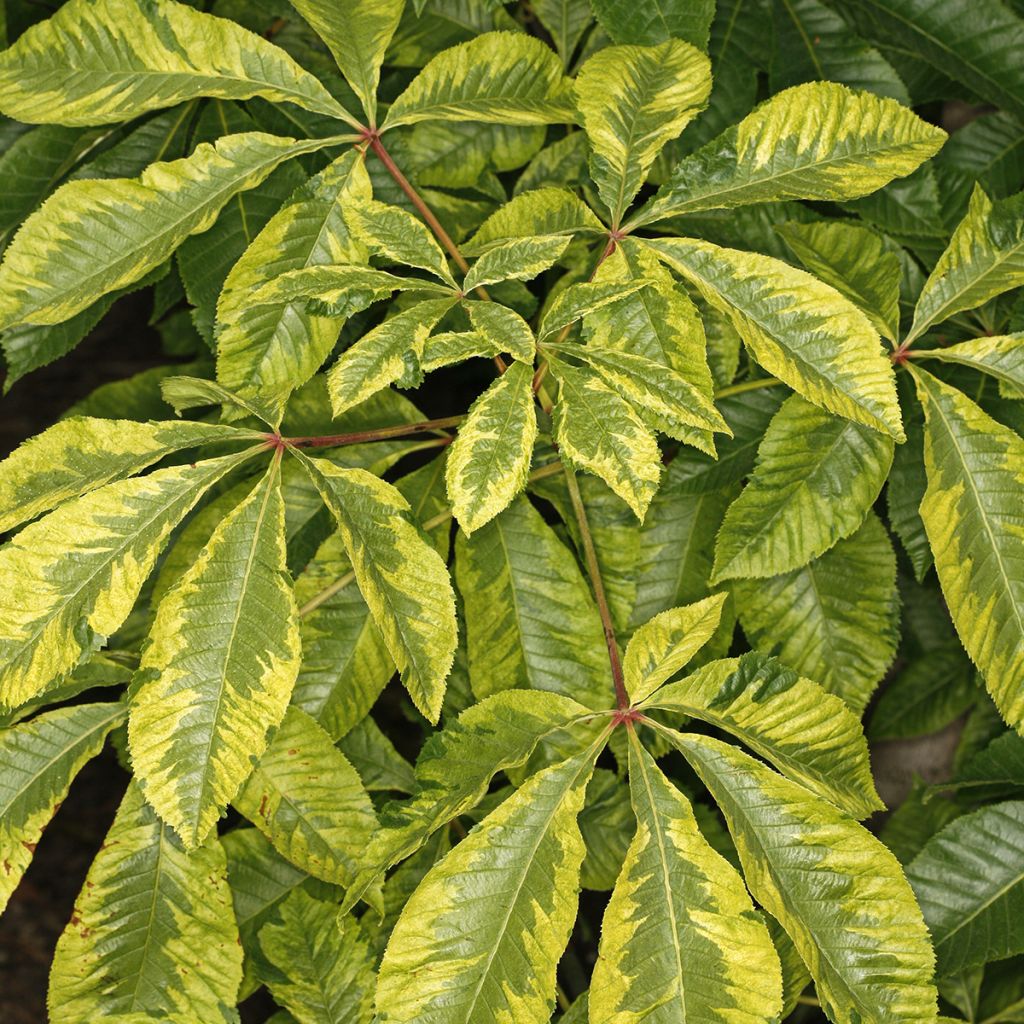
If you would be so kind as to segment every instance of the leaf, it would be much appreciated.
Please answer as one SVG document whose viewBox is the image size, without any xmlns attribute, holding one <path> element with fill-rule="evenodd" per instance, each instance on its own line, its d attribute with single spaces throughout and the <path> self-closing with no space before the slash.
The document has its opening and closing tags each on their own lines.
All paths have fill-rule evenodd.
<svg viewBox="0 0 1024 1024">
<path fill-rule="evenodd" d="M 581 885 L 584 889 L 611 891 L 619 874 L 636 827 L 635 816 L 630 806 L 628 789 L 624 781 L 610 770 L 598 768 L 594 773 L 587 788 L 585 804 L 579 818 L 580 829 L 587 850 L 581 870 Z"/>
<path fill-rule="evenodd" d="M 574 235 L 578 233 L 591 234 L 603 231 L 601 223 L 589 208 L 573 193 L 563 188 L 547 187 L 523 192 L 504 204 L 483 222 L 469 241 L 462 245 L 462 250 L 467 256 L 482 253 L 493 247 L 516 239 L 544 235 Z"/>
<path fill-rule="evenodd" d="M 925 466 L 929 483 L 920 508 L 943 594 L 963 645 L 983 674 L 987 688 L 1004 718 L 1019 731 L 1024 731 L 1024 566 L 1024 515 L 1018 495 L 1024 474 L 1024 443 L 1018 434 L 999 424 L 958 391 L 921 370 L 915 369 L 915 380 L 925 412 Z"/>
<path fill-rule="evenodd" d="M 267 923 L 259 933 L 260 946 L 275 971 L 267 980 L 275 1001 L 287 1008 L 299 1024 L 352 1024 L 367 1019 L 373 1000 L 374 971 L 370 951 L 354 918 L 339 918 L 336 905 L 315 899 L 301 890 L 290 895 L 281 906 L 280 921 Z"/>
<path fill-rule="evenodd" d="M 604 916 L 599 953 L 590 993 L 590 1024 L 623 1020 L 630 1016 L 655 1023 L 693 1019 L 712 1021 L 764 1021 L 778 1015 L 782 1007 L 782 982 L 778 958 L 763 920 L 756 914 L 737 871 L 707 844 L 698 828 L 690 803 L 666 778 L 630 730 L 629 756 L 630 795 L 637 820 L 636 832 Z"/>
<path fill-rule="evenodd" d="M 364 401 L 383 388 L 396 383 L 400 387 L 409 387 L 418 383 L 420 373 L 419 358 L 428 334 L 457 301 L 453 298 L 426 300 L 396 314 L 366 334 L 342 355 L 328 373 L 327 382 L 334 414 L 338 416 Z"/>
<path fill-rule="evenodd" d="M 389 738 L 383 733 L 371 716 L 367 715 L 343 737 L 337 746 L 352 764 L 367 791 L 390 791 L 412 794 L 417 786 L 412 766 L 396 749 Z"/>
<path fill-rule="evenodd" d="M 124 707 L 118 703 L 82 704 L 50 711 L 23 723 L 0 730 L 0 862 L 4 866 L 0 878 L 0 913 L 4 909 L 30 862 L 43 830 L 66 796 L 71 783 L 84 764 L 100 753 L 108 733 L 124 718 Z"/>
<path fill-rule="evenodd" d="M 867 425 L 902 441 L 904 437 L 891 363 L 881 353 L 878 335 L 863 313 L 832 288 L 808 274 L 764 255 L 723 248 L 693 239 L 661 239 L 648 243 L 669 266 L 696 286 L 708 303 L 729 316 L 755 360 L 813 403 L 829 411 Z"/>
<path fill-rule="evenodd" d="M 528 323 L 515 311 L 495 302 L 464 300 L 463 306 L 475 330 L 489 341 L 497 353 L 507 352 L 516 360 L 532 365 L 536 350 L 536 341 Z"/>
<path fill-rule="evenodd" d="M 698 719 L 734 735 L 789 778 L 859 819 L 883 808 L 872 779 L 867 747 L 858 718 L 838 699 L 810 680 L 802 678 L 775 660 L 756 653 L 709 663 L 680 681 L 666 685 L 645 701 L 643 707 L 661 708 Z"/>
<path fill-rule="evenodd" d="M 612 687 L 601 621 L 587 584 L 572 554 L 526 497 L 518 497 L 497 516 L 470 536 L 461 530 L 456 539 L 456 579 L 465 609 L 468 667 L 474 694 L 479 700 L 513 687 L 562 693 L 587 706 L 601 707 L 606 703 Z"/>
<path fill-rule="evenodd" d="M 269 731 L 282 720 L 299 667 L 300 655 L 296 605 L 286 570 L 284 511 L 277 460 L 245 499 L 224 518 L 197 559 L 160 603 L 142 656 L 131 704 L 128 738 L 135 773 L 145 798 L 178 833 L 189 850 L 201 846 L 250 773 L 253 761 L 265 750 Z"/>
<path fill-rule="evenodd" d="M 860 308 L 883 337 L 895 342 L 899 329 L 899 296 L 901 272 L 899 258 L 874 231 L 856 224 L 839 221 L 801 223 L 793 221 L 775 228 L 806 269 L 834 288 Z"/>
<path fill-rule="evenodd" d="M 360 590 L 416 707 L 432 722 L 437 722 L 447 676 L 453 661 L 457 638 L 454 597 L 445 564 L 405 516 L 410 505 L 393 486 L 362 470 L 338 468 L 322 458 L 301 458 L 326 503 L 337 520 Z"/>
<path fill-rule="evenodd" d="M 242 953 L 227 884 L 225 854 L 216 839 L 188 854 L 169 826 L 163 824 L 143 798 L 137 785 L 131 783 L 104 843 L 93 862 L 71 918 L 57 944 L 47 997 L 52 1022 L 63 1024 L 138 1014 L 141 1019 L 149 1017 L 228 1021 L 242 977 Z"/>
<path fill-rule="evenodd" d="M 148 111 L 204 96 L 235 99 L 261 97 L 269 101 L 294 103 L 310 111 L 357 124 L 316 78 L 305 71 L 281 49 L 231 21 L 206 14 L 173 0 L 71 0 L 49 19 L 29 28 L 0 58 L 0 111 L 21 121 L 84 125 L 124 122 Z"/>
<path fill-rule="evenodd" d="M 656 196 L 627 223 L 630 229 L 672 216 L 706 210 L 734 208 L 748 204 L 795 199 L 832 200 L 852 199 L 872 193 L 894 179 L 906 176 L 938 151 L 946 137 L 943 131 L 927 123 L 893 100 L 853 90 L 834 82 L 814 82 L 781 91 L 734 126 L 677 165 Z"/>
<path fill-rule="evenodd" d="M 425 224 L 415 216 L 400 208 L 370 199 L 354 205 L 347 213 L 352 229 L 372 251 L 400 264 L 404 264 L 426 270 L 454 288 L 456 284 L 448 267 L 446 256 Z"/>
<path fill-rule="evenodd" d="M 895 585 L 896 567 L 895 555 L 882 523 L 871 513 L 858 530 L 805 567 L 765 580 L 737 580 L 732 589 L 741 623 L 753 647 L 776 654 L 784 664 L 842 697 L 853 709 L 861 712 L 894 657 L 897 637 L 898 601 Z"/>
<path fill-rule="evenodd" d="M 921 914 L 897 861 L 879 841 L 843 813 L 725 743 L 705 736 L 675 734 L 671 738 L 710 790 L 723 811 L 738 850 L 746 881 L 755 899 L 783 925 L 810 970 L 823 1011 L 838 1024 L 888 1024 L 935 1019 L 936 995 L 932 980 L 933 955 Z"/>
<path fill-rule="evenodd" d="M 1024 952 L 1024 933 L 1018 925 L 1024 900 L 1024 874 L 1018 857 L 1006 854 L 1019 849 L 1024 837 L 1024 802 L 1016 801 L 989 806 L 953 821 L 929 840 L 907 869 L 908 878 L 913 886 L 934 942 L 939 977 L 945 977 L 970 968 Z"/>
<path fill-rule="evenodd" d="M 489 248 L 468 271 L 462 289 L 467 294 L 477 288 L 508 280 L 531 280 L 555 264 L 572 239 L 557 234 L 512 240 Z"/>
<path fill-rule="evenodd" d="M 649 0 L 640 6 L 625 0 L 592 0 L 592 7 L 601 26 L 615 42 L 648 45 L 662 43 L 672 37 L 684 40 L 701 49 L 707 49 L 710 27 L 715 7 L 713 0 Z"/>
<path fill-rule="evenodd" d="M 395 1024 L 414 1021 L 418 1024 L 468 1024 L 486 1014 L 497 1019 L 515 1014 L 524 1020 L 546 1020 L 554 1004 L 555 968 L 567 943 L 576 914 L 580 867 L 585 852 L 577 821 L 597 750 L 593 748 L 537 773 L 427 874 L 398 919 L 380 968 L 376 1000 L 377 1014 Z"/>
<path fill-rule="evenodd" d="M 973 309 L 995 296 L 1024 284 L 1024 196 L 1019 195 L 992 203 L 980 186 L 975 186 L 968 212 L 955 230 L 948 246 L 939 259 L 921 291 L 914 313 L 914 322 L 903 344 L 909 344 L 933 326 L 966 309 Z"/>
<path fill-rule="evenodd" d="M 0 466 L 0 530 L 7 530 L 63 503 L 120 478 L 137 473 L 171 453 L 198 445 L 228 441 L 260 441 L 259 433 L 205 423 L 139 422 L 75 416 L 61 421 L 19 446 Z"/>
<path fill-rule="evenodd" d="M 338 320 L 312 315 L 303 301 L 256 307 L 250 300 L 254 291 L 286 274 L 325 264 L 366 263 L 366 249 L 349 231 L 345 217 L 346 207 L 369 200 L 371 189 L 362 158 L 353 150 L 333 163 L 303 187 L 263 228 L 228 274 L 217 303 L 217 379 L 226 387 L 265 406 L 276 418 L 293 389 L 306 382 L 321 365 L 333 347 L 341 326 Z"/>
<path fill-rule="evenodd" d="M 576 76 L 576 101 L 591 148 L 590 164 L 591 178 L 615 228 L 645 181 L 651 166 L 663 146 L 680 132 L 705 105 L 711 88 L 710 61 L 700 50 L 678 39 L 670 39 L 653 47 L 615 46 L 602 48 L 585 62 Z"/>
<path fill-rule="evenodd" d="M 645 279 L 626 282 L 584 282 L 570 285 L 558 292 L 543 313 L 537 333 L 541 339 L 608 305 L 636 292 L 649 284 Z"/>
<path fill-rule="evenodd" d="M 532 386 L 533 372 L 531 365 L 516 362 L 473 403 L 449 452 L 446 469 L 447 490 L 454 514 L 463 530 L 468 534 L 484 525 L 500 513 L 525 486 L 537 433 L 537 426 Z"/>
<path fill-rule="evenodd" d="M 572 57 L 580 41 L 592 23 L 592 14 L 589 0 L 534 0 L 534 10 L 539 20 L 551 37 L 566 67 L 571 64 Z"/>
<path fill-rule="evenodd" d="M 891 438 L 853 421 L 837 418 L 794 395 L 786 401 L 771 422 L 758 451 L 758 462 L 746 487 L 730 507 L 717 537 L 712 581 L 716 582 L 733 577 L 770 577 L 804 566 L 858 529 L 880 493 L 892 463 L 894 445 Z"/>
<path fill-rule="evenodd" d="M 179 416 L 186 410 L 211 406 L 221 406 L 223 410 L 237 417 L 253 416 L 258 419 L 263 419 L 260 409 L 233 393 L 216 382 L 203 378 L 171 375 L 163 377 L 159 383 L 160 394 L 164 402 L 172 407 Z"/>
<path fill-rule="evenodd" d="M 304 300 L 308 309 L 327 316 L 346 319 L 366 309 L 374 302 L 391 297 L 395 291 L 439 292 L 445 295 L 449 290 L 435 282 L 411 276 L 398 276 L 366 266 L 347 264 L 328 264 L 302 268 L 279 275 L 252 294 L 249 300 L 252 305 L 279 305 Z"/>
<path fill-rule="evenodd" d="M 1021 397 L 1024 393 L 1024 332 L 995 337 L 983 336 L 943 348 L 914 351 L 914 358 L 934 358 L 944 362 L 967 366 L 996 378 L 999 382 L 1001 392 L 1011 397 Z"/>
<path fill-rule="evenodd" d="M 371 128 L 376 126 L 376 109 L 380 70 L 387 49 L 401 18 L 404 3 L 400 0 L 346 0 L 341 5 L 331 0 L 296 0 L 293 6 L 328 46 L 344 76 L 360 100 Z"/>
<path fill-rule="evenodd" d="M 373 807 L 356 771 L 323 729 L 299 708 L 289 707 L 280 725 L 233 802 L 237 809 L 264 833 L 282 857 L 313 876 L 342 886 L 351 883 L 363 851 L 378 827 Z"/>
<path fill-rule="evenodd" d="M 428 120 L 445 119 L 516 125 L 544 124 L 573 121 L 571 87 L 554 52 L 538 39 L 520 33 L 489 32 L 436 54 L 392 104 L 380 131 Z"/>
<path fill-rule="evenodd" d="M 670 609 L 656 616 L 637 629 L 629 641 L 623 660 L 625 685 L 634 705 L 643 701 L 687 664 L 692 658 L 713 636 L 719 624 L 727 594 L 717 594 L 687 606 Z"/>
<path fill-rule="evenodd" d="M 171 531 L 210 486 L 251 455 L 251 451 L 239 455 L 160 470 L 141 478 L 111 483 L 64 505 L 23 530 L 0 550 L 0 699 L 9 706 L 18 706 L 70 673 L 83 657 L 101 645 L 124 622 Z"/>
<path fill-rule="evenodd" d="M 559 385 L 558 399 L 554 412 L 555 437 L 562 454 L 574 464 L 597 475 L 631 507 L 638 519 L 642 521 L 658 484 L 662 467 L 657 443 L 643 422 L 627 403 L 616 395 L 596 372 L 586 367 L 572 367 L 560 360 L 549 359 L 549 366 Z"/>
<path fill-rule="evenodd" d="M 79 313 L 102 295 L 135 282 L 163 262 L 188 236 L 207 230 L 225 204 L 237 193 L 257 186 L 286 159 L 323 148 L 325 140 L 298 141 L 255 133 L 221 137 L 214 145 L 202 143 L 186 159 L 150 165 L 138 178 L 74 181 L 58 189 L 23 225 L 8 249 L 0 274 L 0 329 L 23 323 L 57 324 Z"/>
</svg>

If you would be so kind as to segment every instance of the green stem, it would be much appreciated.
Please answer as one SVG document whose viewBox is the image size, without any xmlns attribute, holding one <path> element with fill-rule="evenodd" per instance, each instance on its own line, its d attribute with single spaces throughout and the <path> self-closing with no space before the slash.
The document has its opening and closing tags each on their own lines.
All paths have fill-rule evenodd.
<svg viewBox="0 0 1024 1024">
<path fill-rule="evenodd" d="M 761 389 L 778 386 L 784 382 L 772 377 L 767 377 L 747 381 L 729 386 L 716 390 L 714 395 L 715 399 L 719 399 L 732 396 L 738 394 Z"/>
</svg>

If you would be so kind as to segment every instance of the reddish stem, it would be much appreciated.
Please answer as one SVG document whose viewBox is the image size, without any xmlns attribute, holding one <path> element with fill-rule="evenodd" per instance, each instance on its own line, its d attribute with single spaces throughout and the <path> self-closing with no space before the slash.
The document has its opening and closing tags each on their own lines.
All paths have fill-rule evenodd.
<svg viewBox="0 0 1024 1024">
<path fill-rule="evenodd" d="M 393 426 L 346 434 L 299 437 L 281 437 L 277 435 L 267 435 L 268 441 L 276 448 L 292 447 L 297 448 L 306 448 L 340 446 L 375 441 L 433 431 L 437 431 L 456 426 L 465 419 L 465 415 L 455 416 L 407 424 L 398 424 Z"/>
</svg>

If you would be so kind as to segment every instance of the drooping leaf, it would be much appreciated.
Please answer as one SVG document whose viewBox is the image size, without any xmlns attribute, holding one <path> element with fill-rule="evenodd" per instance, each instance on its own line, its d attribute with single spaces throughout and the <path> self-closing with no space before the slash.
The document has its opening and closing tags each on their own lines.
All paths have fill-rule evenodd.
<svg viewBox="0 0 1024 1024">
<path fill-rule="evenodd" d="M 819 685 L 801 677 L 775 660 L 752 652 L 739 658 L 712 662 L 682 680 L 668 684 L 645 701 L 644 706 L 663 708 L 705 721 L 732 734 L 796 782 L 860 819 L 883 807 L 873 784 L 865 737 L 856 716 L 836 697 L 823 691 Z"/>
<path fill-rule="evenodd" d="M 340 918 L 335 905 L 316 899 L 300 890 L 287 897 L 280 909 L 280 921 L 267 923 L 259 933 L 260 945 L 269 963 L 277 970 L 268 977 L 268 985 L 276 1001 L 288 1009 L 298 1024 L 358 1024 L 368 1018 L 373 998 L 374 971 L 370 951 L 355 919 L 350 917 Z"/>
<path fill-rule="evenodd" d="M 880 493 L 891 466 L 894 448 L 891 438 L 856 422 L 837 418 L 797 396 L 790 397 L 774 417 L 759 448 L 757 466 L 740 496 L 730 507 L 716 541 L 713 581 L 736 577 L 768 577 L 799 568 L 825 553 L 838 541 L 857 530 Z"/>
<path fill-rule="evenodd" d="M 238 810 L 263 832 L 283 857 L 316 878 L 346 886 L 352 881 L 362 852 L 378 827 L 373 807 L 356 771 L 322 728 L 297 707 L 290 707 L 252 772 L 233 801 Z"/>
<path fill-rule="evenodd" d="M 478 700 L 510 688 L 528 688 L 564 694 L 586 705 L 600 706 L 610 695 L 612 685 L 599 615 L 579 567 L 569 550 L 526 498 L 521 497 L 470 537 L 461 530 L 456 540 L 456 578 L 466 613 L 468 666 L 472 688 Z"/>
<path fill-rule="evenodd" d="M 629 641 L 623 660 L 623 669 L 626 688 L 634 704 L 643 701 L 687 664 L 700 648 L 712 638 L 719 624 L 727 594 L 717 594 L 693 604 L 668 610 L 656 616 L 637 629 Z"/>
<path fill-rule="evenodd" d="M 72 0 L 51 17 L 26 31 L 0 58 L 0 111 L 21 121 L 89 125 L 125 121 L 149 111 L 202 96 L 241 100 L 257 96 L 273 101 L 294 103 L 316 113 L 356 123 L 318 80 L 304 70 L 283 50 L 227 19 L 218 18 L 172 0 Z"/>
<path fill-rule="evenodd" d="M 919 907 L 897 861 L 876 838 L 840 811 L 731 746 L 709 737 L 677 734 L 671 738 L 697 772 L 723 810 L 753 896 L 784 926 L 814 978 L 817 995 L 827 1015 L 838 1024 L 887 1024 L 935 1019 L 936 992 L 932 982 L 933 955 Z"/>
<path fill-rule="evenodd" d="M 299 668 L 300 652 L 296 606 L 286 568 L 283 504 L 277 460 L 244 501 L 225 517 L 191 567 L 161 601 L 140 662 L 136 688 L 132 698 L 128 734 L 134 769 L 145 798 L 193 850 L 203 843 L 252 770 L 252 762 L 265 750 L 269 730 L 281 721 Z"/>
<path fill-rule="evenodd" d="M 880 188 L 892 180 L 909 174 L 940 149 L 946 135 L 894 100 L 852 90 L 836 82 L 816 82 L 792 87 L 776 94 L 738 124 L 678 164 L 657 195 L 628 222 L 631 228 L 679 214 L 790 199 L 840 200 L 861 197 Z"/>
<path fill-rule="evenodd" d="M 612 227 L 617 227 L 623 214 L 643 184 L 653 162 L 665 143 L 676 137 L 705 104 L 711 88 L 710 61 L 700 50 L 678 39 L 672 39 L 653 47 L 615 46 L 602 48 L 585 62 L 576 78 L 576 102 L 591 146 L 590 173 L 605 208 L 610 212 Z"/>
<path fill-rule="evenodd" d="M 1024 393 L 1024 331 L 1012 334 L 994 337 L 982 336 L 975 339 L 946 347 L 915 351 L 915 358 L 934 358 L 944 362 L 953 363 L 970 367 L 994 377 L 999 381 L 1001 392 L 1012 397 L 1021 397 Z"/>
<path fill-rule="evenodd" d="M 975 308 L 997 295 L 1024 284 L 1024 195 L 993 202 L 978 185 L 972 195 L 969 208 L 921 291 L 914 313 L 914 322 L 904 341 L 913 341 L 934 325 L 963 310 Z"/>
<path fill-rule="evenodd" d="M 1024 802 L 1000 803 L 957 818 L 928 841 L 906 870 L 917 897 L 934 942 L 939 977 L 945 977 L 985 963 L 1024 952 L 1024 931 L 1020 926 L 1024 895 L 1024 871 L 1018 858 L 1008 853 L 1020 849 L 1024 837 Z"/>
<path fill-rule="evenodd" d="M 92 865 L 70 921 L 57 944 L 48 997 L 51 1019 L 57 1024 L 122 1017 L 229 1021 L 242 975 L 242 952 L 227 883 L 224 851 L 216 839 L 188 853 L 170 827 L 160 821 L 135 784 L 131 783 L 103 846 Z"/>
<path fill-rule="evenodd" d="M 757 362 L 814 404 L 903 440 L 903 431 L 891 363 L 882 355 L 878 335 L 863 313 L 834 289 L 806 273 L 767 256 L 723 248 L 694 239 L 661 239 L 648 243 L 672 268 L 692 282 L 710 304 L 729 316 Z"/>
<path fill-rule="evenodd" d="M 391 106 L 381 130 L 432 119 L 451 119 L 515 125 L 543 124 L 573 121 L 571 85 L 564 77 L 561 64 L 554 52 L 538 39 L 519 33 L 490 32 L 444 51 L 433 58 Z"/>
<path fill-rule="evenodd" d="M 756 915 L 739 874 L 702 837 L 689 802 L 665 777 L 631 730 L 628 761 L 632 804 L 638 827 L 605 914 L 589 1000 L 589 1024 L 626 1020 L 630 1016 L 657 1024 L 693 1019 L 711 1022 L 761 1022 L 781 1013 L 782 983 L 778 958 L 763 920 Z"/>
<path fill-rule="evenodd" d="M 732 587 L 743 631 L 758 650 L 776 654 L 784 664 L 842 697 L 856 711 L 862 710 L 895 655 L 898 614 L 895 553 L 880 521 L 870 512 L 859 530 L 804 567 L 764 580 L 737 580 Z"/>
<path fill-rule="evenodd" d="M 960 392 L 923 371 L 915 370 L 915 378 L 925 413 L 925 466 L 929 483 L 920 508 L 943 593 L 962 642 L 984 676 L 987 687 L 1005 719 L 1018 730 L 1024 730 L 1024 510 L 1019 499 L 1024 472 L 1024 442 L 1017 434 L 996 422 Z"/>
<path fill-rule="evenodd" d="M 224 205 L 238 192 L 256 187 L 286 159 L 323 148 L 324 140 L 297 141 L 254 132 L 222 137 L 213 145 L 203 143 L 186 159 L 150 165 L 138 178 L 74 181 L 61 187 L 26 221 L 8 249 L 0 273 L 0 329 L 23 323 L 57 324 L 74 316 L 106 293 L 135 282 L 161 263 L 189 236 L 209 228 Z"/>
<path fill-rule="evenodd" d="M 36 845 L 46 825 L 66 796 L 71 783 L 81 767 L 100 751 L 107 735 L 124 718 L 125 708 L 119 703 L 83 704 L 50 711 L 29 721 L 0 730 L 0 862 L 4 866 L 0 876 L 0 913 L 4 908 L 30 862 Z"/>
<path fill-rule="evenodd" d="M 537 425 L 532 386 L 533 372 L 529 365 L 517 361 L 473 404 L 449 452 L 446 470 L 447 489 L 455 517 L 465 532 L 470 533 L 483 526 L 501 512 L 525 485 L 537 432 Z"/>
<path fill-rule="evenodd" d="M 380 968 L 376 1002 L 377 1013 L 395 1024 L 469 1024 L 481 1018 L 517 1015 L 524 1020 L 546 1020 L 554 1003 L 555 969 L 568 940 L 576 912 L 580 866 L 585 852 L 577 821 L 597 750 L 593 748 L 537 773 L 427 874 L 398 919 Z"/>
<path fill-rule="evenodd" d="M 337 521 L 360 589 L 414 703 L 429 720 L 437 721 L 457 640 L 454 597 L 445 564 L 406 516 L 410 504 L 393 486 L 362 470 L 338 468 L 323 458 L 303 458 L 303 463 Z"/>
<path fill-rule="evenodd" d="M 124 622 L 172 529 L 196 503 L 204 491 L 252 453 L 160 470 L 141 478 L 111 483 L 66 504 L 21 531 L 0 550 L 0 699 L 9 706 L 21 705 L 45 687 L 59 681 Z"/>
</svg>

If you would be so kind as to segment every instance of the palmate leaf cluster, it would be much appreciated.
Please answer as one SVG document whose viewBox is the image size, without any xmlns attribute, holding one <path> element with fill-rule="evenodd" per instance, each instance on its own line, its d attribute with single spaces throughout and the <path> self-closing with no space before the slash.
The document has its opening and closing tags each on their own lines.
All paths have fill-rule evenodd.
<svg viewBox="0 0 1024 1024">
<path fill-rule="evenodd" d="M 547 0 L 501 5 L 478 0 L 220 0 L 208 10 L 171 0 L 69 0 L 43 21 L 37 6 L 8 2 L 1 55 L 0 337 L 11 385 L 74 348 L 127 292 L 148 288 L 168 365 L 101 387 L 0 467 L 0 894 L 6 905 L 79 770 L 109 743 L 127 771 L 127 790 L 54 954 L 47 1004 L 54 1024 L 237 1021 L 248 997 L 266 988 L 276 1024 L 434 1024 L 830 1020 L 840 1024 L 1024 1020 L 1024 136 L 1023 21 L 1013 4 L 803 0 Z M 928 734 L 962 724 L 949 781 L 916 788 L 883 825 L 868 747 Z M 975 103 L 981 114 L 947 138 L 941 100 Z"/>
</svg>

